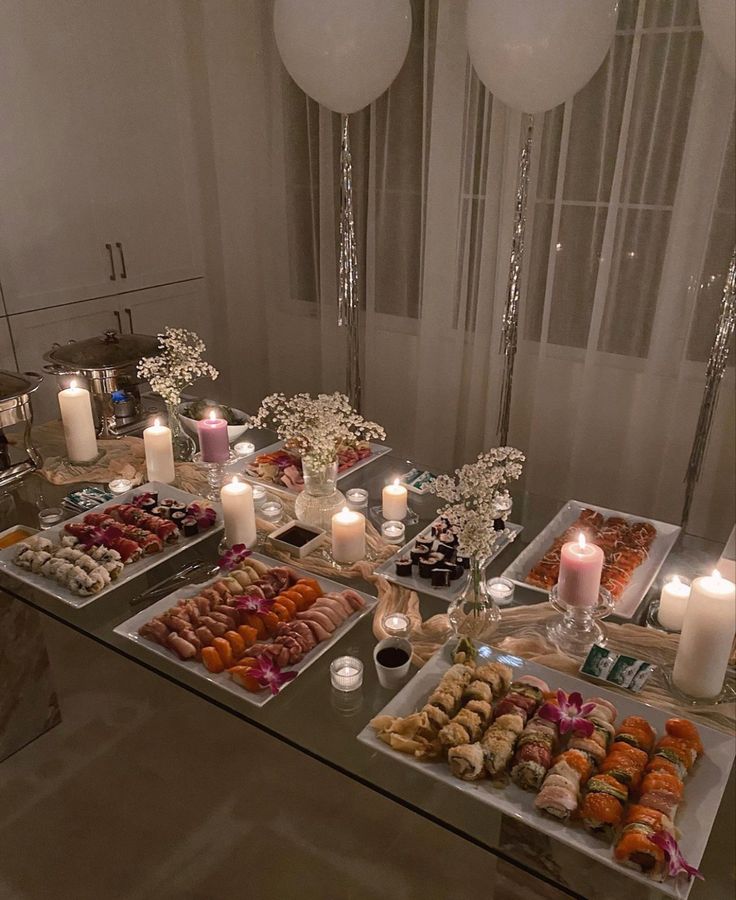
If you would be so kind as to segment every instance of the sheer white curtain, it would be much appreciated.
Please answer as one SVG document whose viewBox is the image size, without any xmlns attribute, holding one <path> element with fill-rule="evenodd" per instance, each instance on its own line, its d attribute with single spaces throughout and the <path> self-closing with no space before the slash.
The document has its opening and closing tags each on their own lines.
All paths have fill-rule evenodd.
<svg viewBox="0 0 736 900">
<path fill-rule="evenodd" d="M 550 497 L 574 497 L 676 522 L 683 502 L 683 478 L 698 412 L 708 349 L 734 236 L 733 90 L 702 45 L 696 0 L 623 0 L 614 48 L 591 83 L 566 105 L 536 118 L 519 347 L 514 385 L 510 441 L 527 452 L 527 486 Z M 391 445 L 425 464 L 447 469 L 495 443 L 501 369 L 500 322 L 506 285 L 522 117 L 488 95 L 469 66 L 464 37 L 464 4 L 453 0 L 413 0 L 414 31 L 407 61 L 389 93 L 351 120 L 361 272 L 365 301 L 364 412 L 385 424 Z M 218 203 L 212 217 L 223 230 L 223 292 L 228 316 L 227 353 L 243 355 L 245 329 L 258 365 L 230 367 L 232 394 L 253 404 L 268 390 L 332 390 L 344 387 L 345 335 L 336 325 L 336 225 L 339 119 L 306 98 L 280 65 L 271 30 L 270 4 L 211 0 L 201 14 L 210 98 L 241 81 L 243 105 L 206 111 L 213 147 L 229 146 L 215 166 Z M 734 519 L 733 366 L 729 368 L 691 518 L 692 531 L 724 539 Z M 239 31 L 237 61 L 223 53 L 217 34 Z M 249 144 L 248 153 L 237 169 L 238 141 Z M 232 190 L 232 169 L 243 184 Z M 258 220 L 245 234 L 243 220 Z"/>
</svg>

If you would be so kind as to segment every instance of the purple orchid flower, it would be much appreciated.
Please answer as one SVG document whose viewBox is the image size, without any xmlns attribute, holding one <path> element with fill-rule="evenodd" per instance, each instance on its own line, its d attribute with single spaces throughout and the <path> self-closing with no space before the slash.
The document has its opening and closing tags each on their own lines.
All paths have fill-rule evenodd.
<svg viewBox="0 0 736 900">
<path fill-rule="evenodd" d="M 78 540 L 86 549 L 97 545 L 107 546 L 111 543 L 122 537 L 122 530 L 116 526 L 109 526 L 107 527 L 96 527 L 87 533 L 80 536 Z"/>
<path fill-rule="evenodd" d="M 667 862 L 669 876 L 676 877 L 681 873 L 685 873 L 690 877 L 694 877 L 705 881 L 704 877 L 697 868 L 689 865 L 682 854 L 676 840 L 672 835 L 665 831 L 661 831 L 656 833 L 649 838 L 651 842 L 664 851 Z"/>
<path fill-rule="evenodd" d="M 593 722 L 586 718 L 595 708 L 595 703 L 583 703 L 582 695 L 578 692 L 574 692 L 568 695 L 562 690 L 557 690 L 557 703 L 548 702 L 544 704 L 539 711 L 539 716 L 558 725 L 561 735 L 573 731 L 587 737 L 593 734 L 594 728 Z"/>
<path fill-rule="evenodd" d="M 188 508 L 188 514 L 194 517 L 200 529 L 204 530 L 214 525 L 216 520 L 216 512 L 213 507 L 203 507 L 196 503 L 192 503 Z"/>
<path fill-rule="evenodd" d="M 226 571 L 231 571 L 237 567 L 242 561 L 250 555 L 252 551 L 248 550 L 245 544 L 235 544 L 222 555 L 218 561 L 219 568 Z"/>
<path fill-rule="evenodd" d="M 143 503 L 152 498 L 153 495 L 149 492 L 144 492 L 133 497 L 132 501 L 132 505 L 138 507 L 142 507 Z"/>
<path fill-rule="evenodd" d="M 259 595 L 252 594 L 250 595 L 241 595 L 233 598 L 236 607 L 250 613 L 265 613 L 270 612 L 275 599 L 267 599 Z"/>
<path fill-rule="evenodd" d="M 297 677 L 297 672 L 292 670 L 287 672 L 282 671 L 278 665 L 267 657 L 260 656 L 256 664 L 249 668 L 247 674 L 257 680 L 260 685 L 265 688 L 269 688 L 272 694 L 277 694 L 282 686 Z"/>
</svg>

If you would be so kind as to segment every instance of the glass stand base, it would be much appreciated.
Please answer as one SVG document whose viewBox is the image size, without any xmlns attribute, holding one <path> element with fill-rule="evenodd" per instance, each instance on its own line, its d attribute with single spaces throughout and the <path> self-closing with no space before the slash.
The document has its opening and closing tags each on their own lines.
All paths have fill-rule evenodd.
<svg viewBox="0 0 736 900">
<path fill-rule="evenodd" d="M 720 694 L 713 698 L 697 698 L 682 692 L 675 684 L 673 679 L 671 670 L 663 668 L 662 673 L 663 680 L 669 689 L 680 704 L 690 707 L 694 710 L 703 709 L 724 703 L 734 703 L 736 700 L 736 684 L 728 679 L 728 675 Z"/>
<path fill-rule="evenodd" d="M 605 645 L 608 636 L 598 620 L 606 617 L 613 609 L 613 601 L 609 592 L 600 587 L 598 605 L 591 607 L 572 607 L 560 599 L 556 584 L 549 593 L 550 604 L 562 614 L 551 619 L 547 626 L 547 637 L 558 650 L 574 659 L 584 660 L 593 644 Z"/>
<path fill-rule="evenodd" d="M 383 515 L 383 510 L 381 505 L 370 507 L 370 517 L 380 526 L 386 521 L 393 521 L 391 520 L 387 520 Z M 402 521 L 404 525 L 413 525 L 419 523 L 419 518 L 418 514 L 408 507 L 406 516 Z"/>
<path fill-rule="evenodd" d="M 237 456 L 231 451 L 227 461 L 214 463 L 202 461 L 201 452 L 194 455 L 193 460 L 197 465 L 205 471 L 208 485 L 207 491 L 205 494 L 206 499 L 213 501 L 220 501 L 220 492 L 225 478 L 227 466 L 237 459 Z"/>
</svg>

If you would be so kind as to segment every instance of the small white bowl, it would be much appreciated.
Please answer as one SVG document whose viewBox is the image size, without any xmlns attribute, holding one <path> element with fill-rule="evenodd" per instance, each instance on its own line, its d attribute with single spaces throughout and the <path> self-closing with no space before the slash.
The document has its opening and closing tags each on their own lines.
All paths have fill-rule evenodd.
<svg viewBox="0 0 736 900">
<path fill-rule="evenodd" d="M 241 425 L 227 426 L 228 436 L 228 440 L 231 445 L 241 437 L 250 427 L 251 417 L 243 411 L 230 406 L 234 413 L 240 416 L 245 422 Z M 197 423 L 198 420 L 183 415 L 182 409 L 189 406 L 192 401 L 188 401 L 179 405 L 178 417 L 184 429 L 190 436 L 196 440 L 198 436 Z M 219 405 L 216 401 L 212 401 L 213 406 Z"/>
</svg>

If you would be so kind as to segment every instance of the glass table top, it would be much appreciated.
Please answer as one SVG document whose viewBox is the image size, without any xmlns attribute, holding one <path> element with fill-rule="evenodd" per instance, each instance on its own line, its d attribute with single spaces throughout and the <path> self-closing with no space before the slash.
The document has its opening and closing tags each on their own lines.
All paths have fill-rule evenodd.
<svg viewBox="0 0 736 900">
<path fill-rule="evenodd" d="M 596 879 L 604 878 L 611 889 L 612 877 L 630 897 L 649 896 L 646 889 L 570 850 L 547 840 L 551 861 L 532 851 L 518 830 L 521 825 L 481 807 L 469 796 L 368 748 L 355 739 L 366 723 L 382 709 L 395 692 L 380 688 L 372 661 L 374 643 L 371 615 L 366 616 L 274 699 L 260 708 L 222 690 L 169 660 L 147 651 L 145 647 L 115 634 L 113 629 L 142 608 L 131 605 L 143 591 L 170 575 L 195 554 L 215 561 L 218 536 L 213 537 L 77 610 L 0 572 L 0 587 L 7 594 L 60 621 L 265 732 L 441 825 L 572 895 L 596 896 Z M 708 882 L 695 884 L 690 897 L 699 898 L 730 895 L 733 890 L 733 868 L 728 849 L 733 841 L 734 797 L 732 774 L 728 793 L 722 804 L 703 863 Z M 33 475 L 10 494 L 0 495 L 0 530 L 20 522 L 37 527 L 39 507 L 57 505 L 72 486 L 55 486 Z M 551 519 L 568 499 L 517 494 L 510 520 L 524 525 L 524 532 L 491 563 L 489 574 L 499 574 Z M 718 545 L 685 535 L 667 560 L 649 595 L 657 596 L 663 575 L 675 569 L 686 576 L 717 561 L 721 549 Z M 341 491 L 360 485 L 369 491 L 371 505 L 380 502 L 381 487 L 414 464 L 390 454 L 339 481 Z M 331 688 L 329 670 L 331 660 L 347 653 L 364 661 L 364 678 L 361 690 L 344 694 Z M 438 504 L 435 497 L 410 494 L 410 505 L 419 517 L 419 523 L 406 529 L 409 538 L 433 519 Z M 421 595 L 421 610 L 424 618 L 446 611 L 448 605 L 437 597 Z M 513 604 L 538 603 L 545 599 L 543 594 L 517 586 Z M 273 437 L 264 432 L 249 435 L 259 448 L 272 442 Z M 372 586 L 354 580 L 346 583 L 372 594 Z M 725 851 L 718 852 L 726 834 Z M 638 615 L 641 622 L 647 604 Z M 556 861 L 566 857 L 565 866 Z"/>
</svg>

